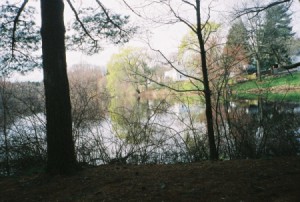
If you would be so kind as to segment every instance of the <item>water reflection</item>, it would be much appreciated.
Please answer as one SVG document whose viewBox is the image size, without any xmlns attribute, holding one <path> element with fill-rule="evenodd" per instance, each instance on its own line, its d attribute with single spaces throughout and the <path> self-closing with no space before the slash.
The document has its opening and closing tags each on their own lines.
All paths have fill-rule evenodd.
<svg viewBox="0 0 300 202">
<path fill-rule="evenodd" d="M 183 100 L 174 100 L 170 101 L 162 100 L 138 100 L 124 101 L 117 99 L 112 101 L 109 112 L 106 119 L 99 124 L 100 130 L 103 138 L 107 140 L 103 147 L 110 148 L 106 155 L 108 158 L 101 163 L 109 163 L 113 160 L 119 159 L 133 163 L 161 163 L 190 162 L 202 160 L 208 158 L 207 142 L 205 122 L 205 110 L 204 105 Z M 225 159 L 244 158 L 259 158 L 269 156 L 296 155 L 299 153 L 299 140 L 298 142 L 300 123 L 300 114 L 297 110 L 300 105 L 296 103 L 285 103 L 267 102 L 262 100 L 252 101 L 243 100 L 228 103 L 223 105 L 215 114 L 217 133 L 218 147 L 221 157 Z M 94 159 L 101 159 L 99 156 Z"/>
<path fill-rule="evenodd" d="M 193 162 L 208 159 L 208 149 L 205 122 L 205 106 L 198 101 L 181 98 L 163 99 L 159 100 L 137 99 L 133 97 L 120 98 L 116 96 L 105 109 L 100 110 L 103 114 L 91 120 L 87 119 L 81 120 L 81 127 L 74 127 L 74 137 L 76 145 L 76 150 L 79 161 L 91 164 L 116 163 L 132 163 L 136 164 L 147 163 L 162 163 Z M 260 99 L 256 100 L 242 100 L 227 102 L 214 109 L 217 146 L 222 159 L 249 158 L 259 158 L 273 156 L 294 156 L 299 154 L 300 118 L 300 103 L 293 103 L 271 102 Z M 17 118 L 6 126 L 9 138 L 9 157 L 11 162 L 15 159 L 19 159 L 20 155 L 38 156 L 38 159 L 45 159 L 45 120 L 42 113 Z M 4 143 L 3 129 L 0 133 L 0 169 L 4 169 L 3 166 L 7 157 L 7 148 Z M 88 110 L 80 113 L 90 113 Z M 26 154 L 20 153 L 20 151 L 27 152 Z"/>
<path fill-rule="evenodd" d="M 299 152 L 299 141 L 296 140 L 299 135 L 298 130 L 300 126 L 300 113 L 294 112 L 300 105 L 297 103 L 285 103 L 269 102 L 259 99 L 256 101 L 240 101 L 238 107 L 231 110 L 230 117 L 227 121 L 230 122 L 230 140 L 226 141 L 229 146 L 227 150 L 228 156 L 231 158 L 259 158 L 267 156 L 297 155 Z"/>
</svg>

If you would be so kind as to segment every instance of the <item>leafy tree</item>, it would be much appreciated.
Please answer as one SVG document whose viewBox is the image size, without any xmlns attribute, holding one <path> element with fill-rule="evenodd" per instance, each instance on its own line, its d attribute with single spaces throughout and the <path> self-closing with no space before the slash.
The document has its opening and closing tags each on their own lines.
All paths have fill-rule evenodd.
<svg viewBox="0 0 300 202">
<path fill-rule="evenodd" d="M 107 86 L 112 96 L 120 95 L 129 94 L 141 93 L 142 90 L 147 89 L 148 85 L 148 78 L 152 73 L 151 69 L 149 68 L 147 63 L 149 59 L 147 55 L 143 50 L 139 48 L 134 48 L 129 47 L 122 49 L 119 53 L 112 56 L 108 64 Z"/>
<path fill-rule="evenodd" d="M 18 71 L 24 73 L 31 70 L 36 67 L 41 67 L 40 54 L 36 52 L 41 49 L 40 36 L 39 29 L 35 22 L 35 18 L 36 12 L 35 8 L 31 6 L 25 7 L 28 1 L 24 1 L 22 5 L 10 3 L 7 0 L 5 4 L 0 5 L 0 33 L 1 37 L 0 42 L 0 76 L 6 76 L 10 75 L 14 71 Z"/>
<path fill-rule="evenodd" d="M 67 46 L 69 49 L 78 51 L 79 50 L 84 51 L 85 53 L 90 55 L 98 52 L 102 49 L 102 45 L 104 41 L 108 41 L 116 44 L 120 44 L 125 43 L 129 41 L 131 35 L 136 31 L 137 27 L 131 26 L 129 24 L 129 16 L 124 16 L 117 14 L 112 13 L 111 11 L 106 9 L 102 3 L 98 0 L 94 0 L 98 3 L 97 4 L 102 10 L 95 9 L 90 7 L 86 8 L 82 8 L 77 14 L 75 8 L 69 3 L 71 7 L 75 13 L 77 20 L 80 16 L 80 20 L 73 21 L 70 28 L 73 32 L 75 30 L 77 31 L 67 35 Z"/>
<path fill-rule="evenodd" d="M 191 70 L 187 72 L 197 72 L 197 68 L 198 68 L 200 64 L 199 57 L 199 45 L 197 41 L 197 36 L 191 29 L 182 39 L 178 48 L 178 57 L 184 65 L 186 67 L 190 69 Z M 209 55 L 217 47 L 214 47 L 215 39 L 217 38 L 217 34 L 216 34 L 220 27 L 220 24 L 213 22 L 208 22 L 204 24 L 203 25 L 203 36 L 206 43 L 205 44 L 205 48 L 209 51 L 207 51 Z"/>
<path fill-rule="evenodd" d="M 281 65 L 286 64 L 290 64 L 289 48 L 289 44 L 294 34 L 292 31 L 291 20 L 291 14 L 288 13 L 288 8 L 283 5 L 279 5 L 270 8 L 266 10 L 265 20 L 264 24 L 262 28 L 264 33 L 263 35 L 262 42 L 264 49 L 265 54 L 264 55 L 263 66 L 269 67 L 276 63 Z"/>
<path fill-rule="evenodd" d="M 107 77 L 107 87 L 109 92 L 111 96 L 123 95 L 128 94 L 134 94 L 134 87 L 131 83 L 127 82 L 128 78 L 124 67 L 124 58 L 130 53 L 130 49 L 123 49 L 120 53 L 116 54 L 113 55 L 107 65 L 107 72 L 108 70 Z"/>
<path fill-rule="evenodd" d="M 213 89 L 217 84 L 221 76 L 224 72 L 224 69 L 221 68 L 220 61 L 221 53 L 219 48 L 221 43 L 219 35 L 220 24 L 213 22 L 206 22 L 203 26 L 203 34 L 205 42 L 206 55 L 206 59 L 208 64 L 208 74 L 213 92 L 216 89 Z M 187 74 L 192 76 L 196 76 L 200 78 L 203 78 L 202 70 L 198 67 L 201 66 L 200 54 L 199 50 L 200 48 L 197 42 L 197 36 L 194 32 L 190 31 L 189 33 L 185 35 L 181 41 L 179 48 L 179 58 L 181 62 L 186 69 Z M 199 82 L 195 82 L 196 88 L 199 88 Z"/>
<path fill-rule="evenodd" d="M 238 21 L 234 23 L 230 29 L 228 34 L 227 39 L 224 50 L 224 56 L 226 57 L 226 61 L 227 63 L 232 65 L 233 67 L 228 71 L 235 71 L 235 72 L 240 70 L 242 65 L 245 65 L 249 63 L 248 58 L 249 57 L 247 49 L 248 37 L 247 30 L 242 20 L 240 18 Z"/>
<path fill-rule="evenodd" d="M 248 54 L 252 61 L 256 65 L 257 71 L 257 76 L 261 81 L 261 71 L 270 69 L 275 63 L 282 65 L 290 64 L 289 48 L 290 46 L 289 44 L 293 37 L 292 28 L 290 25 L 291 21 L 291 16 L 288 12 L 288 8 L 286 6 L 279 4 L 280 5 L 273 6 L 265 10 L 265 13 L 261 12 L 257 14 L 253 15 L 253 13 L 247 14 L 247 25 L 246 23 L 247 31 L 247 48 Z M 235 41 L 240 36 L 236 36 Z"/>
<path fill-rule="evenodd" d="M 46 104 L 46 117 L 47 123 L 46 127 L 47 133 L 47 172 L 54 174 L 68 174 L 72 172 L 76 169 L 76 161 L 72 131 L 71 106 L 67 73 L 65 36 L 64 13 L 64 0 L 41 0 L 41 33 L 43 69 Z M 1 62 L 5 62 L 10 65 L 13 60 L 16 64 L 12 69 L 19 70 L 25 70 L 33 66 L 28 64 L 29 61 L 38 62 L 34 58 L 30 57 L 32 52 L 38 49 L 39 36 L 37 35 L 38 31 L 34 29 L 33 16 L 33 12 L 34 8 L 26 7 L 30 0 L 23 0 L 22 3 L 9 3 L 8 1 L 0 8 L 5 12 L 0 12 L 1 18 L 1 35 L 7 36 L 2 44 L 2 37 L 0 44 L 1 49 L 6 49 L 9 45 L 11 52 L 7 54 L 1 55 Z M 78 29 L 74 30 L 75 39 L 79 36 L 88 38 L 91 40 L 72 40 L 76 42 L 72 47 L 78 47 L 87 51 L 91 50 L 94 52 L 100 50 L 99 40 L 103 39 L 102 34 L 115 42 L 124 41 L 134 32 L 134 29 L 128 29 L 123 24 L 129 22 L 110 13 L 99 0 L 95 0 L 97 6 L 102 14 L 87 19 L 85 18 L 81 19 L 81 12 L 76 10 L 70 0 L 66 1 L 73 11 L 76 20 L 73 27 Z M 100 17 L 103 17 L 103 23 L 99 24 Z M 16 57 L 16 52 L 20 52 L 20 57 Z M 80 27 L 76 27 L 76 22 L 79 23 Z M 88 42 L 88 45 L 84 46 L 84 42 Z M 16 51 L 17 48 L 23 51 Z M 120 40 L 115 39 L 120 36 Z M 105 30 L 111 30 L 106 33 Z M 23 50 L 26 50 L 25 55 Z M 102 30 L 97 32 L 96 30 Z"/>
<path fill-rule="evenodd" d="M 290 46 L 289 48 L 290 52 L 290 55 L 300 55 L 300 38 L 292 38 L 290 44 L 289 42 Z"/>
<path fill-rule="evenodd" d="M 289 36 L 293 35 L 290 29 L 290 15 L 288 11 L 294 0 L 277 0 L 275 1 L 266 1 L 254 6 L 249 6 L 247 5 L 241 9 L 235 10 L 236 18 L 248 16 L 248 21 L 253 21 L 255 18 L 258 19 L 258 17 L 262 16 L 263 12 L 266 12 L 265 24 L 260 22 L 260 31 L 251 29 L 250 34 L 250 38 L 253 38 L 253 33 L 256 33 L 256 36 L 261 38 L 255 41 L 260 42 L 265 42 L 267 37 L 269 40 L 269 42 L 275 43 L 279 40 L 281 41 L 286 39 L 282 38 L 278 38 L 273 41 L 269 34 L 277 34 Z M 276 61 L 286 63 L 280 67 L 287 69 L 293 68 L 299 66 L 300 66 L 300 62 L 293 64 L 287 64 L 289 60 L 286 53 L 286 43 L 283 49 L 275 47 L 276 50 L 266 46 L 263 50 L 259 50 L 258 46 L 256 46 L 256 52 L 253 48 L 250 52 L 255 55 L 257 66 L 257 74 L 260 79 L 260 64 L 264 59 L 269 61 L 264 65 L 269 66 L 272 62 Z M 274 30 L 267 31 L 265 36 L 261 29 L 273 29 Z M 265 52 L 261 59 L 257 53 Z M 277 55 L 281 52 L 284 55 L 282 56 Z M 270 57 L 272 53 L 276 55 L 271 57 Z M 286 31 L 290 32 L 288 35 Z M 276 19 L 280 21 L 276 22 Z M 280 51 L 277 54 L 276 51 Z M 275 29 L 280 28 L 277 30 Z M 251 27 L 254 28 L 254 26 Z M 251 44 L 254 45 L 254 43 Z"/>
</svg>

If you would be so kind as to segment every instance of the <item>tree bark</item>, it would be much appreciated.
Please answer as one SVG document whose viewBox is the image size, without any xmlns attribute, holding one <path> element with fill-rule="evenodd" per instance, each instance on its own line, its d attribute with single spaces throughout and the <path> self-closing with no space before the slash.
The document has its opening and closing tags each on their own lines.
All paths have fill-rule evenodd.
<svg viewBox="0 0 300 202">
<path fill-rule="evenodd" d="M 207 129 L 209 145 L 209 149 L 210 153 L 209 155 L 211 160 L 217 160 L 218 158 L 218 153 L 216 147 L 215 139 L 214 134 L 213 115 L 212 111 L 211 92 L 209 84 L 208 74 L 208 70 L 206 60 L 206 51 L 204 46 L 204 42 L 202 32 L 201 26 L 200 5 L 200 0 L 196 0 L 197 26 L 197 36 L 200 48 L 201 61 L 203 78 L 204 91 L 206 108 L 206 113 Z"/>
<path fill-rule="evenodd" d="M 47 172 L 51 174 L 69 174 L 76 170 L 76 161 L 74 145 L 72 134 L 71 104 L 70 100 L 69 87 L 66 68 L 65 32 L 64 19 L 64 5 L 63 0 L 41 0 L 41 12 L 42 26 L 41 30 L 42 40 L 43 65 L 44 81 L 46 104 L 46 118 L 47 122 L 46 126 L 47 134 Z"/>
<path fill-rule="evenodd" d="M 299 66 L 300 66 L 300 62 L 295 63 L 290 65 L 288 65 L 283 66 L 281 67 L 288 70 L 289 69 L 295 68 Z"/>
<path fill-rule="evenodd" d="M 259 58 L 257 56 L 256 58 L 257 70 L 256 74 L 259 81 L 262 81 L 261 71 L 260 62 Z"/>
</svg>

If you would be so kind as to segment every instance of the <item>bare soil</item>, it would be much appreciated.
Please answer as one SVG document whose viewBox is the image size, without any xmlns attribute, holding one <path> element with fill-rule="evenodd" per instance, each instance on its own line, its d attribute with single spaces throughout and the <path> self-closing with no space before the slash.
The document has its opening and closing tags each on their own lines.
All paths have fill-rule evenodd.
<svg viewBox="0 0 300 202">
<path fill-rule="evenodd" d="M 91 168 L 86 168 L 72 176 L 58 176 L 52 177 L 45 174 L 38 174 L 29 176 L 5 177 L 0 178 L 0 201 L 236 201 L 240 202 L 253 201 L 300 201 L 300 157 L 290 157 L 286 158 L 281 158 L 254 160 L 243 160 L 221 161 L 211 162 L 207 161 L 198 163 L 169 165 L 104 165 Z"/>
</svg>

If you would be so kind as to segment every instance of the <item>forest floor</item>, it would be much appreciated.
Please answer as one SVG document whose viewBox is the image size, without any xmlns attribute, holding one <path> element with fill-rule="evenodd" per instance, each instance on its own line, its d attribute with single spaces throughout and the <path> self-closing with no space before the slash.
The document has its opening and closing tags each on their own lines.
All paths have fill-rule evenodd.
<svg viewBox="0 0 300 202">
<path fill-rule="evenodd" d="M 236 201 L 240 202 L 253 201 L 300 201 L 300 157 L 288 157 L 286 158 L 279 158 L 255 160 L 243 160 L 221 161 L 212 162 L 206 161 L 198 163 L 167 165 L 104 165 L 96 167 L 86 168 L 72 176 L 58 176 L 52 177 L 45 174 L 38 174 L 26 176 L 0 177 L 0 201 L 115 201 Z"/>
</svg>

